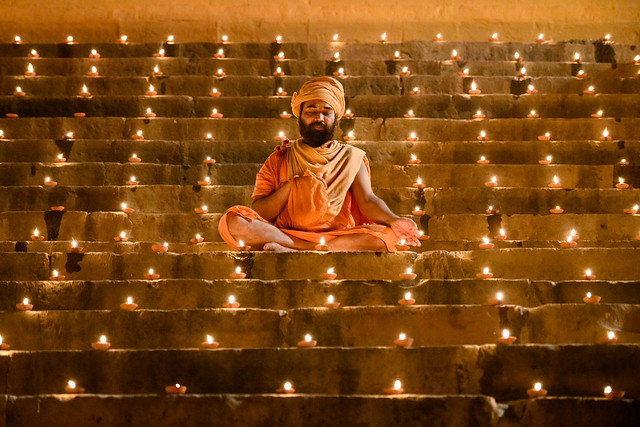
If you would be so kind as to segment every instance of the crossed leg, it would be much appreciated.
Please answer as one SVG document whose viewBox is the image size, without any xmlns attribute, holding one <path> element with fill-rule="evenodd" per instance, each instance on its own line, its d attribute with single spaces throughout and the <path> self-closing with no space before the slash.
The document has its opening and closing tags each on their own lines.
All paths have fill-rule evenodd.
<svg viewBox="0 0 640 427">
<path fill-rule="evenodd" d="M 242 240 L 254 250 L 276 251 L 280 252 L 302 250 L 313 250 L 317 243 L 307 241 L 288 235 L 273 225 L 256 219 L 245 218 L 231 211 L 227 216 L 227 224 L 230 234 L 237 240 Z M 328 250 L 337 251 L 361 250 L 382 251 L 387 251 L 385 243 L 380 239 L 370 234 L 361 233 L 339 236 L 327 242 Z"/>
</svg>

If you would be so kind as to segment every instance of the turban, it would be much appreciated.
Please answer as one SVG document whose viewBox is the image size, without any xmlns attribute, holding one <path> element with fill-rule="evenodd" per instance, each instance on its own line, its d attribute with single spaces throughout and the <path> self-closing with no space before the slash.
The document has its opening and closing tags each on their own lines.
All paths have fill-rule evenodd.
<svg viewBox="0 0 640 427">
<path fill-rule="evenodd" d="M 329 104 L 333 109 L 335 113 L 336 119 L 341 119 L 345 111 L 344 89 L 341 83 L 332 77 L 317 77 L 305 82 L 298 93 L 294 93 L 292 97 L 291 104 L 293 114 L 299 118 L 301 113 L 300 108 L 303 102 L 319 99 Z"/>
</svg>

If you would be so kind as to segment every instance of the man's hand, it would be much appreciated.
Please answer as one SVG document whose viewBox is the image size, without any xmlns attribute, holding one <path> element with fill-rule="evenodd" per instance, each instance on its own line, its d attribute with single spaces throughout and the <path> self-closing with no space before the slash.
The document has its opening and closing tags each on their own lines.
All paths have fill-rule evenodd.
<svg viewBox="0 0 640 427">
<path fill-rule="evenodd" d="M 399 239 L 404 239 L 407 245 L 414 246 L 421 246 L 419 239 L 419 234 L 418 229 L 416 224 L 413 220 L 404 218 L 394 219 L 390 224 L 390 227 Z"/>
</svg>

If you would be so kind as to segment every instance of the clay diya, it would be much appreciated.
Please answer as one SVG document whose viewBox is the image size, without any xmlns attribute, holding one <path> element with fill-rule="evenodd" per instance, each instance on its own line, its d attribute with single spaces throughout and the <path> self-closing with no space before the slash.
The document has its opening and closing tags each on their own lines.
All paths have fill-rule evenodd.
<svg viewBox="0 0 640 427">
<path fill-rule="evenodd" d="M 343 135 L 343 140 L 346 141 L 351 141 L 355 140 L 355 138 L 354 131 L 352 130 L 345 135 Z"/>
<path fill-rule="evenodd" d="M 586 303 L 594 304 L 595 303 L 599 303 L 601 299 L 601 297 L 596 295 L 592 295 L 592 293 L 591 292 L 587 292 L 586 296 L 582 300 Z"/>
<path fill-rule="evenodd" d="M 126 242 L 128 239 L 125 232 L 123 231 L 122 231 L 119 236 L 114 237 L 114 241 L 119 242 Z"/>
<path fill-rule="evenodd" d="M 517 339 L 517 337 L 510 335 L 510 333 L 508 329 L 504 329 L 503 328 L 501 337 L 498 340 L 499 343 L 506 345 L 510 345 L 514 343 Z"/>
<path fill-rule="evenodd" d="M 28 298 L 24 298 L 22 302 L 17 304 L 16 303 L 16 308 L 20 311 L 29 311 L 33 309 L 33 304 L 30 304 Z"/>
<path fill-rule="evenodd" d="M 384 393 L 390 395 L 402 394 L 404 391 L 400 380 L 396 380 L 394 383 L 393 387 L 387 388 L 384 389 Z"/>
<path fill-rule="evenodd" d="M 624 179 L 621 177 L 618 178 L 619 182 L 614 186 L 619 189 L 627 189 L 629 186 L 629 184 L 624 182 Z"/>
<path fill-rule="evenodd" d="M 170 385 L 165 387 L 165 392 L 169 394 L 185 394 L 187 390 L 187 387 L 178 383 L 174 384 L 176 385 Z"/>
<path fill-rule="evenodd" d="M 327 301 L 323 304 L 324 307 L 331 308 L 338 308 L 340 305 L 340 303 L 336 301 L 335 300 L 332 294 L 327 297 Z"/>
<path fill-rule="evenodd" d="M 219 342 L 216 342 L 212 336 L 208 335 L 206 335 L 205 341 L 203 341 L 199 346 L 203 349 L 214 349 L 219 347 Z"/>
<path fill-rule="evenodd" d="M 312 337 L 310 334 L 306 334 L 303 340 L 297 342 L 297 347 L 301 347 L 305 348 L 310 347 L 315 347 L 317 343 L 317 341 L 312 339 Z"/>
<path fill-rule="evenodd" d="M 249 251 L 251 248 L 251 246 L 247 245 L 241 240 L 239 240 L 238 243 L 238 251 L 243 252 Z"/>
<path fill-rule="evenodd" d="M 324 239 L 325 238 L 321 236 L 320 241 L 315 247 L 315 250 L 320 251 L 328 251 L 328 244 L 327 246 Z"/>
<path fill-rule="evenodd" d="M 605 398 L 612 400 L 618 400 L 622 398 L 625 394 L 625 391 L 612 389 L 612 387 L 607 385 L 604 389 L 603 392 Z"/>
<path fill-rule="evenodd" d="M 127 297 L 127 298 L 126 302 L 120 304 L 120 308 L 123 310 L 127 311 L 131 311 L 135 310 L 138 306 L 135 302 L 134 304 L 132 297 Z"/>
<path fill-rule="evenodd" d="M 214 159 L 209 156 L 208 156 L 203 160 L 203 164 L 211 165 L 216 163 L 215 159 Z"/>
<path fill-rule="evenodd" d="M 415 304 L 415 300 L 412 296 L 411 292 L 406 292 L 402 299 L 398 300 L 398 304 L 405 306 L 407 306 Z"/>
<path fill-rule="evenodd" d="M 67 384 L 65 387 L 65 391 L 66 393 L 73 394 L 84 393 L 85 389 L 76 385 L 75 381 L 71 380 L 68 380 Z"/>
<path fill-rule="evenodd" d="M 398 243 L 395 246 L 396 250 L 399 251 L 407 251 L 409 248 L 408 244 L 407 246 L 404 239 L 400 239 Z"/>
<path fill-rule="evenodd" d="M 489 164 L 490 162 L 485 156 L 481 156 L 479 160 L 476 161 L 477 164 Z"/>
<path fill-rule="evenodd" d="M 618 338 L 617 337 L 614 331 L 608 331 L 606 336 L 599 339 L 599 343 L 602 344 L 612 344 L 616 343 Z"/>
<path fill-rule="evenodd" d="M 2 336 L 0 336 L 0 350 L 6 351 L 10 349 L 10 345 L 4 342 Z"/>
<path fill-rule="evenodd" d="M 566 240 L 561 242 L 561 247 L 564 248 L 574 248 L 577 246 L 577 242 L 573 240 L 571 235 L 569 235 Z"/>
<path fill-rule="evenodd" d="M 283 387 L 277 389 L 276 392 L 280 394 L 291 394 L 295 393 L 295 390 L 292 385 L 291 382 L 285 382 L 283 385 Z"/>
<path fill-rule="evenodd" d="M 44 236 L 40 235 L 39 232 L 38 228 L 36 227 L 34 230 L 33 234 L 29 238 L 33 241 L 40 241 L 44 240 Z"/>
<path fill-rule="evenodd" d="M 320 277 L 324 280 L 334 280 L 337 276 L 336 272 L 335 274 L 334 272 L 334 268 L 332 267 L 333 268 L 329 268 L 326 273 L 325 273 L 320 274 Z"/>
<path fill-rule="evenodd" d="M 477 278 L 484 279 L 491 278 L 493 277 L 493 273 L 490 272 L 488 267 L 485 267 L 481 273 L 477 273 L 476 276 Z"/>
<path fill-rule="evenodd" d="M 400 279 L 403 280 L 414 280 L 417 276 L 417 274 L 413 272 L 411 267 L 408 267 L 405 272 L 401 273 L 400 274 Z"/>
<path fill-rule="evenodd" d="M 204 241 L 204 239 L 200 234 L 196 234 L 194 238 L 190 239 L 190 241 L 192 244 L 196 244 L 200 243 Z"/>
<path fill-rule="evenodd" d="M 241 269 L 241 267 L 236 267 L 234 272 L 230 273 L 230 278 L 233 279 L 243 279 L 246 277 L 246 273 L 243 273 Z"/>
<path fill-rule="evenodd" d="M 239 308 L 240 306 L 240 304 L 236 301 L 235 296 L 232 295 L 228 297 L 228 301 L 227 302 L 222 304 L 223 308 Z"/>
<path fill-rule="evenodd" d="M 398 338 L 393 341 L 395 346 L 402 347 L 411 347 L 413 343 L 414 339 L 410 337 L 406 336 L 406 334 L 402 333 L 400 333 L 398 337 Z"/>
<path fill-rule="evenodd" d="M 494 239 L 499 240 L 505 240 L 506 238 L 506 233 L 504 229 L 502 228 L 499 229 L 499 234 L 495 236 L 494 235 Z"/>
<path fill-rule="evenodd" d="M 168 244 L 169 243 L 165 242 L 162 244 L 153 244 L 151 247 L 152 250 L 157 253 L 163 253 L 168 251 Z"/>
<path fill-rule="evenodd" d="M 62 275 L 59 275 L 58 271 L 54 269 L 52 272 L 52 274 L 49 278 L 49 280 L 54 281 L 59 281 L 64 280 L 66 276 Z"/>
<path fill-rule="evenodd" d="M 482 243 L 479 244 L 479 248 L 482 249 L 492 249 L 494 248 L 494 244 L 489 241 L 489 238 L 485 237 L 482 238 Z"/>
<path fill-rule="evenodd" d="M 581 275 L 580 278 L 582 280 L 594 280 L 596 277 L 592 272 L 590 269 L 586 269 L 585 272 L 585 274 Z"/>
<path fill-rule="evenodd" d="M 495 297 L 489 297 L 488 299 L 488 303 L 492 305 L 498 305 L 502 304 L 504 296 L 502 292 L 498 292 Z"/>
<path fill-rule="evenodd" d="M 110 348 L 110 344 L 107 340 L 106 336 L 102 335 L 101 337 L 100 335 L 99 341 L 91 343 L 91 347 L 95 350 L 106 350 Z"/>
<path fill-rule="evenodd" d="M 547 394 L 547 390 L 542 388 L 542 384 L 539 382 L 534 383 L 534 387 L 527 390 L 527 393 L 530 398 L 536 398 L 545 397 Z"/>
<path fill-rule="evenodd" d="M 154 272 L 154 269 L 150 268 L 147 273 L 144 274 L 144 278 L 147 280 L 156 280 L 160 278 L 160 275 Z"/>
</svg>

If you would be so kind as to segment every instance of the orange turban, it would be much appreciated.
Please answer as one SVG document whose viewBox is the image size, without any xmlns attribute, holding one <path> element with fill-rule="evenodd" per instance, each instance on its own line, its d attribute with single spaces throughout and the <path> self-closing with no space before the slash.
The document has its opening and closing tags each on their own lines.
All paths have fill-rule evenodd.
<svg viewBox="0 0 640 427">
<path fill-rule="evenodd" d="M 293 94 L 291 102 L 292 112 L 296 117 L 300 117 L 300 107 L 303 102 L 319 99 L 324 101 L 330 105 L 333 109 L 337 119 L 341 119 L 345 111 L 344 89 L 341 83 L 337 80 L 331 77 L 317 77 L 305 82 L 298 93 Z"/>
</svg>

